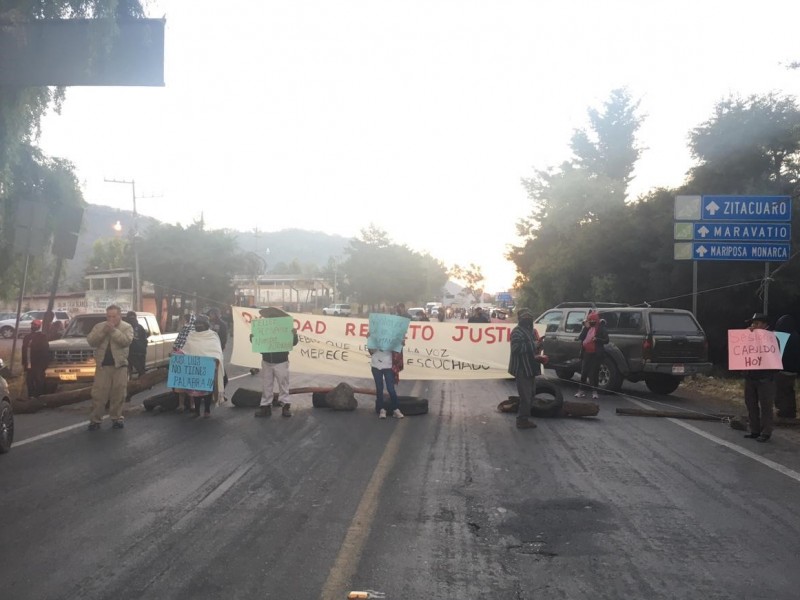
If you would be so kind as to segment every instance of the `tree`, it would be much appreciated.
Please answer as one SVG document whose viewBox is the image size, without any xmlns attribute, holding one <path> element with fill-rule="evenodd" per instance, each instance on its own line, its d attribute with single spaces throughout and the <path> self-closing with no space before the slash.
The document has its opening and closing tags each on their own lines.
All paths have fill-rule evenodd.
<svg viewBox="0 0 800 600">
<path fill-rule="evenodd" d="M 166 303 L 168 309 L 167 322 L 172 316 L 175 308 L 183 310 L 190 301 L 197 310 L 206 305 L 227 303 L 232 296 L 232 275 L 242 270 L 241 265 L 247 264 L 247 256 L 238 254 L 235 235 L 225 230 L 205 231 L 200 224 L 196 223 L 188 227 L 177 225 L 161 225 L 150 228 L 139 252 L 142 279 L 153 282 L 159 319 L 162 303 Z"/>
<path fill-rule="evenodd" d="M 641 150 L 636 146 L 635 135 L 642 121 L 636 114 L 638 105 L 625 90 L 613 90 L 602 111 L 589 109 L 590 130 L 575 130 L 571 143 L 573 157 L 555 169 L 537 170 L 534 177 L 521 180 L 533 205 L 530 216 L 517 222 L 517 233 L 524 241 L 521 246 L 512 246 L 507 256 L 517 265 L 518 276 L 516 284 L 521 292 L 520 301 L 526 306 L 546 309 L 553 298 L 579 300 L 594 293 L 605 292 L 615 281 L 602 272 L 589 272 L 583 264 L 587 257 L 595 258 L 600 239 L 596 234 L 598 223 L 619 218 L 624 211 L 628 183 Z M 585 254 L 578 253 L 577 247 L 583 247 Z"/>
<path fill-rule="evenodd" d="M 592 131 L 575 130 L 571 142 L 571 147 L 575 155 L 574 164 L 578 167 L 586 170 L 593 177 L 603 177 L 613 183 L 611 196 L 617 206 L 624 203 L 634 167 L 641 154 L 641 149 L 637 147 L 635 136 L 643 119 L 635 114 L 639 106 L 639 101 L 634 101 L 626 89 L 614 89 L 604 104 L 603 113 L 593 108 L 588 110 Z"/>
<path fill-rule="evenodd" d="M 763 96 L 751 96 L 745 99 L 732 97 L 718 103 L 711 118 L 693 130 L 690 137 L 690 149 L 698 164 L 691 170 L 688 187 L 707 194 L 787 194 L 796 189 L 800 172 L 800 112 L 793 98 L 770 94 Z"/>
<path fill-rule="evenodd" d="M 87 271 L 90 272 L 97 269 L 104 270 L 122 268 L 133 269 L 134 263 L 130 244 L 127 240 L 120 238 L 108 238 L 98 240 L 93 244 L 92 255 L 89 259 L 87 266 Z"/>
<path fill-rule="evenodd" d="M 473 296 L 480 298 L 482 297 L 483 288 L 482 284 L 485 279 L 480 267 L 472 262 L 469 267 L 463 268 L 457 264 L 452 267 L 450 273 L 454 279 L 464 282 L 464 288 Z"/>
<path fill-rule="evenodd" d="M 345 250 L 347 257 L 339 271 L 344 275 L 339 282 L 339 290 L 346 296 L 352 295 L 360 303 L 373 307 L 383 302 L 392 304 L 422 297 L 432 289 L 441 289 L 448 277 L 443 265 L 428 255 L 417 253 L 404 246 L 393 244 L 386 232 L 373 225 L 361 231 L 360 237 L 353 240 Z"/>
</svg>

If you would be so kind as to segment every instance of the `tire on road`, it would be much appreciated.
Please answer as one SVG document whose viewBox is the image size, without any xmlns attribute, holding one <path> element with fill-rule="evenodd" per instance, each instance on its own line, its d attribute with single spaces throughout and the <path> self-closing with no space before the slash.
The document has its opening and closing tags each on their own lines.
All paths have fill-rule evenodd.
<svg viewBox="0 0 800 600">
<path fill-rule="evenodd" d="M 7 326 L 0 329 L 0 334 L 3 338 L 10 339 L 14 337 L 14 328 L 9 326 Z"/>
<path fill-rule="evenodd" d="M 165 411 L 175 410 L 179 404 L 179 394 L 173 391 L 169 391 L 146 398 L 143 402 L 144 409 L 149 412 L 154 410 L 157 407 Z"/>
<path fill-rule="evenodd" d="M 544 418 L 556 417 L 560 415 L 564 402 L 563 395 L 559 387 L 550 381 L 537 378 L 536 382 L 535 393 L 531 406 L 531 416 L 535 417 Z"/>
<path fill-rule="evenodd" d="M 244 388 L 238 388 L 231 398 L 233 406 L 245 408 L 258 408 L 260 404 L 262 394 L 262 390 L 255 390 Z"/>
<path fill-rule="evenodd" d="M 398 396 L 399 408 L 404 416 L 410 416 L 427 414 L 429 410 L 429 405 L 428 400 L 412 396 Z"/>
<path fill-rule="evenodd" d="M 652 393 L 667 395 L 675 391 L 681 383 L 682 378 L 666 374 L 657 373 L 653 374 L 645 375 L 645 384 Z"/>
</svg>

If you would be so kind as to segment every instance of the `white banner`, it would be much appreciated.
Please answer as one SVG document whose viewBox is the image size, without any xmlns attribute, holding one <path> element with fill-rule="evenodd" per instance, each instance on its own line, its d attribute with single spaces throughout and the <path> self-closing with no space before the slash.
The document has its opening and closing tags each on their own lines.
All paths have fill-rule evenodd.
<svg viewBox="0 0 800 600">
<path fill-rule="evenodd" d="M 404 348 L 404 368 L 401 378 L 414 380 L 471 379 L 497 379 L 510 377 L 507 371 L 509 359 L 510 335 L 514 323 L 469 324 L 465 322 L 420 322 L 412 321 L 409 325 Z M 368 320 L 363 318 L 290 313 L 298 333 L 299 343 L 289 355 L 292 371 L 300 373 L 323 374 L 367 378 L 371 377 L 370 356 L 367 350 Z M 252 352 L 249 338 L 251 321 L 260 316 L 257 309 L 232 306 L 234 336 L 231 363 L 248 368 L 261 368 L 261 354 Z"/>
</svg>

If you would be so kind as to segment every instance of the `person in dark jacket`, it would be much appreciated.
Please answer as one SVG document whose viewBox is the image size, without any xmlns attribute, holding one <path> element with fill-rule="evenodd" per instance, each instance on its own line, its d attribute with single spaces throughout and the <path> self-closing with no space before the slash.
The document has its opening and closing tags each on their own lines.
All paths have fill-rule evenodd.
<svg viewBox="0 0 800 600">
<path fill-rule="evenodd" d="M 797 375 L 800 370 L 800 335 L 797 330 L 795 322 L 791 315 L 782 315 L 776 323 L 775 331 L 787 333 L 789 337 L 785 345 L 782 357 L 783 370 L 777 373 L 775 377 L 776 388 L 775 405 L 778 417 L 796 418 L 796 399 L 794 386 Z"/>
<path fill-rule="evenodd" d="M 599 318 L 599 314 L 595 311 L 591 311 L 583 323 L 583 327 L 578 339 L 582 345 L 582 360 L 580 385 L 575 397 L 585 397 L 585 390 L 587 379 L 592 391 L 592 399 L 598 399 L 598 386 L 599 370 L 605 354 L 605 345 L 609 340 L 604 321 Z"/>
<path fill-rule="evenodd" d="M 221 318 L 219 309 L 214 307 L 208 310 L 207 315 L 211 325 L 211 330 L 215 331 L 219 336 L 222 350 L 224 351 L 225 349 L 228 337 L 228 326 Z"/>
<path fill-rule="evenodd" d="M 775 380 L 776 370 L 744 370 L 744 377 L 745 382 L 744 397 L 748 413 L 750 433 L 744 436 L 761 442 L 765 442 L 770 439 L 773 427 L 773 409 L 776 389 Z M 757 329 L 769 329 L 769 317 L 762 313 L 756 313 L 747 322 L 751 331 Z"/>
<path fill-rule="evenodd" d="M 31 332 L 24 337 L 22 345 L 22 364 L 26 379 L 28 397 L 37 397 L 45 393 L 45 371 L 49 363 L 49 341 L 46 334 L 41 331 L 42 321 L 37 319 L 31 322 Z"/>
<path fill-rule="evenodd" d="M 540 348 L 539 338 L 533 326 L 534 314 L 527 309 L 521 309 L 518 314 L 518 324 L 512 331 L 510 337 L 510 355 L 508 372 L 516 378 L 516 383 L 519 396 L 519 404 L 516 425 L 519 429 L 535 428 L 536 424 L 530 419 L 532 400 L 535 394 L 535 376 L 540 373 L 540 366 L 535 356 Z"/>
<path fill-rule="evenodd" d="M 146 358 L 149 333 L 145 329 L 139 322 L 135 311 L 127 311 L 125 321 L 133 327 L 134 337 L 129 349 L 129 375 L 135 371 L 140 378 L 146 372 Z"/>
</svg>

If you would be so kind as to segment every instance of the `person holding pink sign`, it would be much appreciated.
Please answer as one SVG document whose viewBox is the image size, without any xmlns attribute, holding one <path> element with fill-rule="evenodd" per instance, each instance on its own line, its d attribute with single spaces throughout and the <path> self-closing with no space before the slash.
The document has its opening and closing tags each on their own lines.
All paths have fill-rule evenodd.
<svg viewBox="0 0 800 600">
<path fill-rule="evenodd" d="M 773 411 L 776 388 L 775 377 L 777 370 L 766 369 L 744 370 L 745 389 L 744 394 L 749 420 L 750 433 L 744 436 L 748 438 L 755 439 L 759 442 L 765 442 L 770 439 L 773 428 Z M 767 315 L 762 313 L 755 313 L 747 322 L 751 331 L 759 329 L 769 329 L 769 319 Z"/>
</svg>

